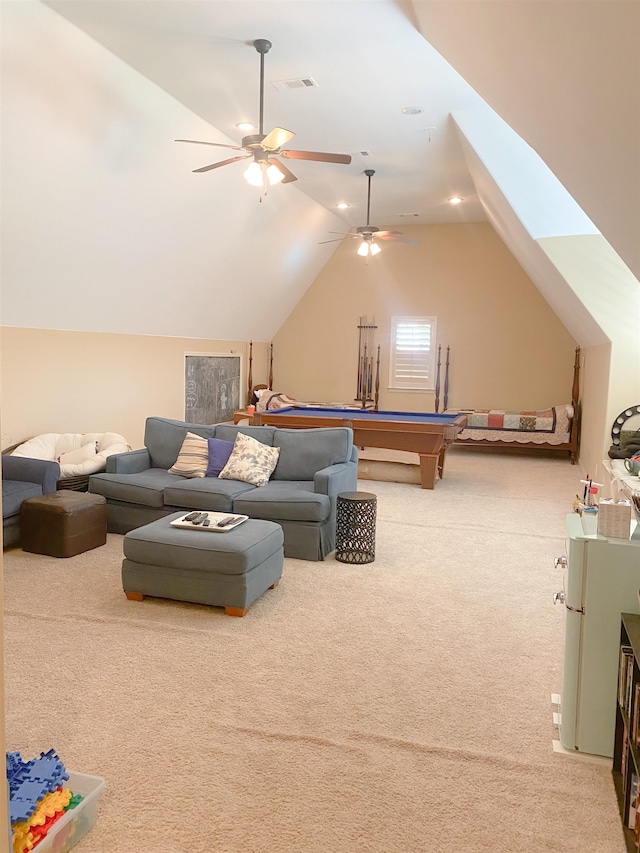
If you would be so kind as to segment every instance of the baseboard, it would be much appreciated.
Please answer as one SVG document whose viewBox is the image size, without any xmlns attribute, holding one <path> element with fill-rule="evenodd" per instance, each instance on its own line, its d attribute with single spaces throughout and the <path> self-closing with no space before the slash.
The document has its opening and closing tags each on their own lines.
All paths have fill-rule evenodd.
<svg viewBox="0 0 640 853">
<path fill-rule="evenodd" d="M 586 762 L 592 763 L 611 768 L 612 766 L 612 759 L 604 756 L 600 756 L 567 749 L 563 747 L 559 740 L 552 740 L 553 752 L 557 754 L 569 757 Z"/>
</svg>

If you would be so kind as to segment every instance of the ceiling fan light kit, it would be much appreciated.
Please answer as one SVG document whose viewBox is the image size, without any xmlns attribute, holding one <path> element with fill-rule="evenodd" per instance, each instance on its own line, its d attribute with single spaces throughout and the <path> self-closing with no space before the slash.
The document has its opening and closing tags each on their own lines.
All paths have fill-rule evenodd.
<svg viewBox="0 0 640 853">
<path fill-rule="evenodd" d="M 283 182 L 285 175 L 279 171 L 275 165 L 267 165 L 266 161 L 253 161 L 243 173 L 245 180 L 252 186 L 264 188 Z"/>
<path fill-rule="evenodd" d="M 289 183 L 298 179 L 278 158 L 282 158 L 343 164 L 348 165 L 351 161 L 350 155 L 294 150 L 281 150 L 281 146 L 286 144 L 295 136 L 294 132 L 278 127 L 274 128 L 265 136 L 263 129 L 264 103 L 264 57 L 273 44 L 265 39 L 256 39 L 252 44 L 260 56 L 260 87 L 259 132 L 244 137 L 240 146 L 192 140 L 179 139 L 174 141 L 196 144 L 202 144 L 244 152 L 233 157 L 193 170 L 195 172 L 206 172 L 234 162 L 249 159 L 253 160 L 243 174 L 249 184 L 261 188 L 265 194 L 270 186 L 279 183 Z"/>
<path fill-rule="evenodd" d="M 372 241 L 363 240 L 363 241 L 357 251 L 357 254 L 364 257 L 373 256 L 377 254 L 381 251 L 380 247 L 374 242 Z"/>
</svg>

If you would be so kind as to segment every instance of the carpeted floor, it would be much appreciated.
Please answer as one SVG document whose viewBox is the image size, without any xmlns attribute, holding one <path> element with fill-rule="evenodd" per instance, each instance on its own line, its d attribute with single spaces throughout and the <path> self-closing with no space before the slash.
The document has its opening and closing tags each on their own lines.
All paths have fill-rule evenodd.
<svg viewBox="0 0 640 853">
<path fill-rule="evenodd" d="M 282 583 L 261 597 L 243 619 L 226 617 L 223 610 L 154 599 L 127 602 L 120 585 L 122 537 L 110 534 L 107 546 L 65 561 L 12 551 L 4 554 L 7 746 L 29 757 L 54 746 L 69 768 L 106 778 L 97 824 L 76 849 L 79 853 L 466 853 L 572 853 L 623 853 L 624 843 L 609 769 L 552 753 L 552 692 L 560 692 L 564 615 L 551 601 L 560 579 L 552 558 L 565 551 L 565 521 L 580 473 L 565 460 L 454 452 L 448 453 L 446 478 L 431 492 L 409 484 L 363 481 L 362 489 L 379 495 L 376 562 L 365 566 L 286 560 Z"/>
</svg>

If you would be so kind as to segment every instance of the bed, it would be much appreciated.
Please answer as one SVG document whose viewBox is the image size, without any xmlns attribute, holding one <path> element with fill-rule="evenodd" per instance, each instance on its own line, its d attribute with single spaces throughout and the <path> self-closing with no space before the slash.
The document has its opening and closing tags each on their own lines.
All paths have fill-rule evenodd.
<svg viewBox="0 0 640 853">
<path fill-rule="evenodd" d="M 447 346 L 443 388 L 443 413 L 467 415 L 467 425 L 455 438 L 454 445 L 508 451 L 551 452 L 568 454 L 571 464 L 576 464 L 579 441 L 579 394 L 580 348 L 576 346 L 571 389 L 571 401 L 542 410 L 511 411 L 484 409 L 464 409 L 448 410 L 450 350 Z M 333 403 L 303 403 L 273 389 L 273 354 L 271 349 L 269 363 L 269 384 L 248 385 L 248 399 L 256 408 L 257 413 L 293 407 L 325 407 L 347 409 L 365 408 L 361 405 Z M 441 349 L 439 345 L 437 358 L 435 392 L 435 414 L 440 412 L 441 366 Z M 376 392 L 372 410 L 377 411 L 379 376 L 376 376 Z M 248 377 L 251 384 L 251 369 Z"/>
<path fill-rule="evenodd" d="M 571 464 L 576 464 L 579 438 L 579 385 L 580 347 L 575 349 L 571 402 L 536 411 L 513 411 L 478 409 L 459 409 L 460 413 L 467 415 L 467 427 L 456 436 L 455 444 L 470 447 L 481 447 L 502 450 L 512 449 L 539 452 L 568 452 Z"/>
</svg>

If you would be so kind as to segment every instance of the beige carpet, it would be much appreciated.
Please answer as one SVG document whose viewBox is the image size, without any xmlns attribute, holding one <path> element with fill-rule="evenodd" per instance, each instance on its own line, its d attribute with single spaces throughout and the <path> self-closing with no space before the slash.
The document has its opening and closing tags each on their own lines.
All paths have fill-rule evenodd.
<svg viewBox="0 0 640 853">
<path fill-rule="evenodd" d="M 377 561 L 366 566 L 286 560 L 281 586 L 263 596 L 242 620 L 225 616 L 223 610 L 150 599 L 140 603 L 126 601 L 120 585 L 121 536 L 110 535 L 107 546 L 65 561 L 9 551 L 4 555 L 7 747 L 28 757 L 54 746 L 71 769 L 106 777 L 97 824 L 76 849 L 79 853 L 418 853 L 540 853 L 622 853 L 624 846 L 609 769 L 554 754 L 550 693 L 560 691 L 564 614 L 551 600 L 561 581 L 552 559 L 564 551 L 564 518 L 576 489 L 579 472 L 565 461 L 454 452 L 448 455 L 446 477 L 432 492 L 408 484 L 363 482 L 362 489 L 378 493 Z"/>
</svg>

